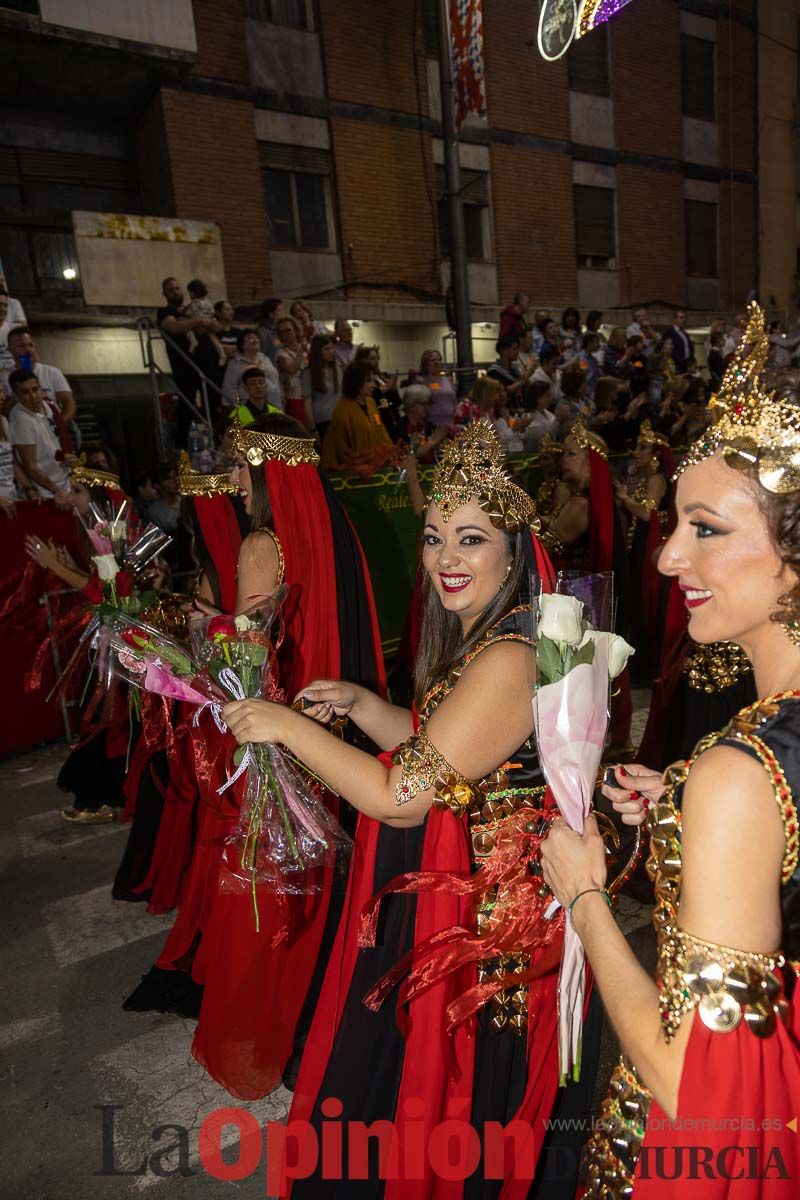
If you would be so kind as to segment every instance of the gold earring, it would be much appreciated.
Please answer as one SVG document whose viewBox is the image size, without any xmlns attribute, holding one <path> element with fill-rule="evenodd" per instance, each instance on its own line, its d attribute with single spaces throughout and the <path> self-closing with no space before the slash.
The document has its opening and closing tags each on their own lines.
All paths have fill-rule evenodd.
<svg viewBox="0 0 800 1200">
<path fill-rule="evenodd" d="M 784 623 L 784 628 L 787 635 L 794 645 L 800 646 L 800 621 L 795 620 L 791 620 Z"/>
</svg>

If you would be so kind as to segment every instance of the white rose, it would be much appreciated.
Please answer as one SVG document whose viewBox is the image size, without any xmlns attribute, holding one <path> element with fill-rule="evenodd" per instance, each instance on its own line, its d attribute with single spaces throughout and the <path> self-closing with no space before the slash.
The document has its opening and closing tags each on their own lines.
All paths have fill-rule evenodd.
<svg viewBox="0 0 800 1200">
<path fill-rule="evenodd" d="M 252 623 L 247 615 L 242 614 L 235 616 L 234 624 L 237 631 L 242 632 L 246 632 L 252 628 Z"/>
<path fill-rule="evenodd" d="M 623 672 L 629 658 L 636 651 L 620 636 L 612 633 L 598 631 L 589 629 L 584 635 L 581 645 L 586 645 L 589 641 L 598 642 L 603 641 L 607 643 L 608 666 L 610 679 L 615 679 Z"/>
<path fill-rule="evenodd" d="M 583 636 L 582 620 L 583 606 L 579 599 L 572 596 L 556 594 L 545 594 L 540 597 L 540 618 L 538 628 L 538 635 L 571 646 L 578 646 Z"/>
<path fill-rule="evenodd" d="M 106 554 L 93 557 L 96 565 L 99 578 L 104 582 L 113 580 L 120 569 L 116 559 L 113 554 Z"/>
</svg>

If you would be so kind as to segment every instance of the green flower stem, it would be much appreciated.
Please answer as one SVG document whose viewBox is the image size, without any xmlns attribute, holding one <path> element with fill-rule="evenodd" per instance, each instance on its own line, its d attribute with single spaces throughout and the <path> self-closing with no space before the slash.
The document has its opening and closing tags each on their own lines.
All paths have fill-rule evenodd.
<svg viewBox="0 0 800 1200">
<path fill-rule="evenodd" d="M 258 768 L 260 779 L 258 796 L 251 806 L 247 832 L 244 843 L 241 859 L 241 868 L 250 870 L 256 932 L 260 932 L 260 918 L 257 893 L 257 861 L 258 843 L 262 832 L 263 818 L 266 799 L 271 793 L 276 802 L 280 812 L 292 855 L 298 867 L 302 870 L 305 865 L 296 843 L 289 813 L 274 774 L 270 760 L 268 747 L 262 744 L 248 743 L 248 749 Z"/>
</svg>

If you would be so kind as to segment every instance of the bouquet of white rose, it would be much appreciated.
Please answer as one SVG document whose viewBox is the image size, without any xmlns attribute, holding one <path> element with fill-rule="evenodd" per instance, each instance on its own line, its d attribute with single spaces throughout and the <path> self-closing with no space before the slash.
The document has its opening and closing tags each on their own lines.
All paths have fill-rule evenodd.
<svg viewBox="0 0 800 1200">
<path fill-rule="evenodd" d="M 539 597 L 536 636 L 537 683 L 533 701 L 538 751 L 543 771 L 560 812 L 570 827 L 581 833 L 591 808 L 594 789 L 609 727 L 609 683 L 623 671 L 633 648 L 622 638 L 609 631 L 613 621 L 613 582 L 610 574 L 567 579 L 559 578 L 558 592 Z M 579 1078 L 584 984 L 584 951 L 568 915 L 559 982 L 559 1051 L 561 1079 Z"/>
</svg>

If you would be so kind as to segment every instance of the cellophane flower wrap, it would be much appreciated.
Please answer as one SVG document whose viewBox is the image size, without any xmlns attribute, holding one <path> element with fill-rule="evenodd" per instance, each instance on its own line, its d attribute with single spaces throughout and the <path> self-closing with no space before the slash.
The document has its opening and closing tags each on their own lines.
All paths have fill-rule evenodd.
<svg viewBox="0 0 800 1200">
<path fill-rule="evenodd" d="M 286 752 L 273 743 L 250 743 L 238 748 L 233 760 L 235 769 L 221 790 L 225 791 L 246 773 L 245 791 L 238 824 L 226 840 L 220 886 L 226 891 L 251 891 L 256 929 L 260 929 L 258 894 L 260 889 L 281 894 L 314 892 L 323 889 L 323 868 L 334 865 L 339 852 L 349 850 L 350 840 L 323 802 L 316 784 L 305 772 L 298 771 Z M 269 633 L 278 611 L 278 600 L 252 614 L 214 618 L 193 628 L 193 647 L 214 681 L 232 699 L 275 697 L 274 652 Z"/>
<path fill-rule="evenodd" d="M 555 593 L 540 596 L 537 604 L 536 655 L 538 678 L 533 701 L 537 745 L 541 766 L 562 817 L 572 829 L 582 833 L 589 814 L 608 731 L 610 680 L 622 671 L 633 648 L 610 631 L 613 625 L 613 583 L 610 574 L 569 578 L 560 576 Z M 558 993 L 558 1044 L 561 1081 L 579 1078 L 585 979 L 585 957 L 582 945 L 567 914 Z M 558 906 L 555 902 L 549 912 L 555 912 Z"/>
<path fill-rule="evenodd" d="M 172 537 L 152 523 L 143 527 L 131 512 L 129 501 L 125 500 L 115 509 L 109 502 L 91 501 L 88 512 L 82 519 L 93 550 L 91 575 L 83 590 L 86 599 L 96 607 L 97 625 L 115 610 L 135 616 L 156 602 L 158 593 L 146 584 L 144 572 L 148 564 L 172 542 Z"/>
</svg>

